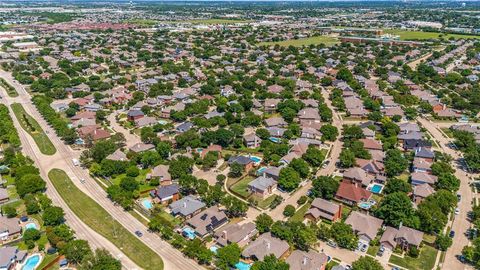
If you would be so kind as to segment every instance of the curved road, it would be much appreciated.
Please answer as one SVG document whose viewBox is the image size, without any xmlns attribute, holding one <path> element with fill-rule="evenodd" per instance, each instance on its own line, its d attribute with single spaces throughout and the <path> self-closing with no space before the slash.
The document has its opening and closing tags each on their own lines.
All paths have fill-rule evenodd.
<svg viewBox="0 0 480 270">
<path fill-rule="evenodd" d="M 69 147 L 65 145 L 61 139 L 57 137 L 54 131 L 43 118 L 30 101 L 31 97 L 22 86 L 14 82 L 10 73 L 0 70 L 0 76 L 13 86 L 19 94 L 18 98 L 3 97 L 10 103 L 17 102 L 22 103 L 27 113 L 37 120 L 44 130 L 48 132 L 50 138 L 57 149 L 57 153 L 52 156 L 42 156 L 38 149 L 33 149 L 34 156 L 39 157 L 38 162 L 38 166 L 46 172 L 54 168 L 62 168 L 72 180 L 76 186 L 93 199 L 107 211 L 116 220 L 129 231 L 133 234 L 138 230 L 142 231 L 144 235 L 139 239 L 148 246 L 155 252 L 161 256 L 164 262 L 164 269 L 171 270 L 183 270 L 204 269 L 194 261 L 185 257 L 181 252 L 171 246 L 157 235 L 149 232 L 147 227 L 119 206 L 115 206 L 111 200 L 107 198 L 106 192 L 98 186 L 94 179 L 90 177 L 88 170 L 73 165 L 71 161 L 74 157 L 78 159 L 80 155 L 80 151 L 74 151 Z M 85 184 L 80 182 L 81 178 L 85 179 Z"/>
</svg>

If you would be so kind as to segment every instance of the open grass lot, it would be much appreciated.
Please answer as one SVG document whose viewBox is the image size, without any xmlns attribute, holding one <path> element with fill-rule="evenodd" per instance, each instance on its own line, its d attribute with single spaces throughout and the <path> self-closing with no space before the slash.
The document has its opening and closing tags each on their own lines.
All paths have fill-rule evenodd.
<svg viewBox="0 0 480 270">
<path fill-rule="evenodd" d="M 445 39 L 452 37 L 456 39 L 480 39 L 480 36 L 473 35 L 451 34 L 446 34 L 433 32 L 415 31 L 410 31 L 398 29 L 386 29 L 385 32 L 391 34 L 395 35 L 399 35 L 401 40 L 420 40 L 437 39 L 441 37 Z"/>
<path fill-rule="evenodd" d="M 333 37 L 327 36 L 314 36 L 314 37 L 295 39 L 288 40 L 275 42 L 262 42 L 257 45 L 261 46 L 265 45 L 267 46 L 274 45 L 278 44 L 278 45 L 287 47 L 288 46 L 292 46 L 297 47 L 313 45 L 324 43 L 327 46 L 332 46 L 338 43 L 339 43 L 338 39 Z"/>
<path fill-rule="evenodd" d="M 250 195 L 250 191 L 248 191 L 248 184 L 255 179 L 251 176 L 248 176 L 248 175 L 242 179 L 231 186 L 230 189 L 241 196 L 245 199 L 249 197 Z"/>
<path fill-rule="evenodd" d="M 258 203 L 257 206 L 263 209 L 269 209 L 271 204 L 278 195 L 274 194 L 262 200 L 262 199 L 258 197 L 254 197 L 254 198 L 257 202 Z"/>
<path fill-rule="evenodd" d="M 133 261 L 142 268 L 147 269 L 163 269 L 163 262 L 160 256 L 144 244 L 128 231 L 97 203 L 77 188 L 68 177 L 65 172 L 59 169 L 53 169 L 48 173 L 49 178 L 56 189 L 71 209 L 83 222 L 117 246 L 120 249 Z"/>
<path fill-rule="evenodd" d="M 402 258 L 393 254 L 390 258 L 389 263 L 390 263 L 406 268 L 406 269 L 431 270 L 434 266 L 437 254 L 438 251 L 432 247 L 425 244 L 420 250 L 420 254 L 418 258 L 413 258 L 406 255 Z"/>
<path fill-rule="evenodd" d="M 36 120 L 26 113 L 22 105 L 18 103 L 13 103 L 11 107 L 22 128 L 30 134 L 39 148 L 42 154 L 49 155 L 53 155 L 57 152 L 55 147 Z"/>
<path fill-rule="evenodd" d="M 298 209 L 292 217 L 290 217 L 289 221 L 296 222 L 302 222 L 304 219 L 305 214 L 308 210 L 312 204 L 309 202 L 307 203 Z"/>
</svg>

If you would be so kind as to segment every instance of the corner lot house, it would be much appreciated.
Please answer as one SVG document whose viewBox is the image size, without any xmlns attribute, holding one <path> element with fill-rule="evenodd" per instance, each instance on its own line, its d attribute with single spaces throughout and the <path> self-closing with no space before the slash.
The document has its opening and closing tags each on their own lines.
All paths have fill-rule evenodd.
<svg viewBox="0 0 480 270">
<path fill-rule="evenodd" d="M 315 222 L 319 221 L 320 217 L 334 222 L 341 218 L 342 214 L 342 205 L 336 204 L 332 202 L 325 200 L 321 198 L 317 198 L 313 200 L 313 201 L 309 210 L 306 212 L 305 217 Z"/>
<path fill-rule="evenodd" d="M 372 216 L 368 215 L 355 211 L 354 210 L 346 220 L 345 223 L 351 225 L 353 230 L 359 236 L 359 241 L 364 241 L 362 242 L 368 243 L 376 237 L 377 233 L 383 224 L 383 220 L 377 218 Z"/>
<path fill-rule="evenodd" d="M 159 185 L 158 189 L 151 191 L 151 195 L 156 203 L 167 204 L 170 202 L 178 201 L 179 197 L 179 186 L 176 184 L 170 184 L 172 185 L 160 186 Z"/>
<path fill-rule="evenodd" d="M 173 216 L 179 216 L 185 218 L 189 218 L 198 213 L 207 205 L 191 195 L 188 196 L 183 198 L 170 204 L 169 207 Z"/>
<path fill-rule="evenodd" d="M 214 232 L 214 231 L 228 222 L 228 219 L 224 212 L 219 210 L 217 206 L 213 206 L 207 209 L 206 209 L 198 214 L 187 220 L 187 224 L 194 229 L 196 234 L 202 238 Z"/>
<path fill-rule="evenodd" d="M 232 243 L 237 243 L 241 247 L 242 247 L 248 244 L 252 238 L 258 234 L 255 223 L 249 222 L 239 226 L 239 223 L 231 224 L 227 225 L 220 230 L 217 231 L 214 236 L 215 236 L 217 244 L 221 246 L 225 246 Z"/>
<path fill-rule="evenodd" d="M 263 260 L 265 256 L 272 254 L 277 258 L 281 258 L 285 256 L 289 249 L 289 244 L 285 241 L 279 239 L 272 236 L 271 233 L 265 233 L 261 235 L 254 241 L 247 246 L 242 253 L 243 258 L 247 258 L 259 260 Z"/>
<path fill-rule="evenodd" d="M 291 254 L 285 261 L 290 265 L 290 270 L 324 270 L 326 266 L 328 258 L 327 254 L 317 252 L 312 250 L 308 252 L 298 250 L 294 250 Z"/>
</svg>

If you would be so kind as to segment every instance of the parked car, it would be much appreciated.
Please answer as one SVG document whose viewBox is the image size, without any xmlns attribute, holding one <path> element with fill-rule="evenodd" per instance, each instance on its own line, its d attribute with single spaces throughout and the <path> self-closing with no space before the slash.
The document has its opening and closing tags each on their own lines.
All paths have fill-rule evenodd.
<svg viewBox="0 0 480 270">
<path fill-rule="evenodd" d="M 461 194 L 457 194 L 457 198 L 460 203 L 461 200 Z"/>
<path fill-rule="evenodd" d="M 327 242 L 327 245 L 331 247 L 336 248 L 337 246 L 336 242 L 335 242 L 332 240 L 331 240 Z"/>
<path fill-rule="evenodd" d="M 449 234 L 449 237 L 453 238 L 455 235 L 455 231 L 451 230 Z"/>
<path fill-rule="evenodd" d="M 456 208 L 455 211 L 455 215 L 458 215 L 460 213 L 460 209 L 458 208 Z"/>
<path fill-rule="evenodd" d="M 143 235 L 144 234 L 140 231 L 139 230 L 135 231 L 135 233 L 138 237 L 142 237 Z"/>
</svg>

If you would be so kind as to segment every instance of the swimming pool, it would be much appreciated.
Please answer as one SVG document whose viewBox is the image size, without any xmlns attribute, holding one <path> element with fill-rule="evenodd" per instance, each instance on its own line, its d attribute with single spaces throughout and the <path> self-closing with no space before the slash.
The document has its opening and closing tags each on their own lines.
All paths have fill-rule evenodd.
<svg viewBox="0 0 480 270">
<path fill-rule="evenodd" d="M 182 234 L 189 239 L 195 239 L 196 235 L 195 236 L 195 232 L 192 228 L 188 227 L 184 227 L 182 230 Z"/>
<path fill-rule="evenodd" d="M 152 201 L 149 199 L 143 199 L 141 202 L 142 206 L 148 210 L 152 209 L 153 207 Z"/>
<path fill-rule="evenodd" d="M 211 252 L 212 251 L 215 255 L 216 253 L 217 255 L 218 247 L 214 245 L 209 248 Z"/>
<path fill-rule="evenodd" d="M 31 223 L 27 223 L 25 226 L 25 230 L 30 229 L 38 229 L 36 224 L 33 222 L 29 222 Z"/>
<path fill-rule="evenodd" d="M 259 157 L 255 156 L 250 156 L 250 158 L 254 163 L 258 163 L 262 161 L 263 160 Z"/>
<path fill-rule="evenodd" d="M 267 168 L 268 167 L 262 167 L 257 170 L 257 175 L 262 175 L 263 173 Z"/>
<path fill-rule="evenodd" d="M 374 193 L 379 194 L 382 192 L 384 186 L 379 184 L 373 184 L 370 189 L 370 191 Z"/>
<path fill-rule="evenodd" d="M 21 269 L 24 270 L 34 270 L 39 264 L 41 260 L 41 255 L 39 254 L 35 254 L 31 256 L 30 256 L 26 261 L 24 265 L 23 265 Z"/>
<path fill-rule="evenodd" d="M 270 137 L 269 140 L 275 143 L 280 143 L 281 141 L 281 139 L 279 138 L 274 137 Z"/>
<path fill-rule="evenodd" d="M 372 204 L 368 202 L 362 202 L 357 205 L 360 207 L 360 208 L 368 210 L 369 209 L 372 207 Z"/>
<path fill-rule="evenodd" d="M 235 264 L 235 268 L 239 270 L 250 270 L 251 266 L 252 265 L 244 262 L 239 261 L 241 262 L 237 262 L 239 263 Z"/>
</svg>

